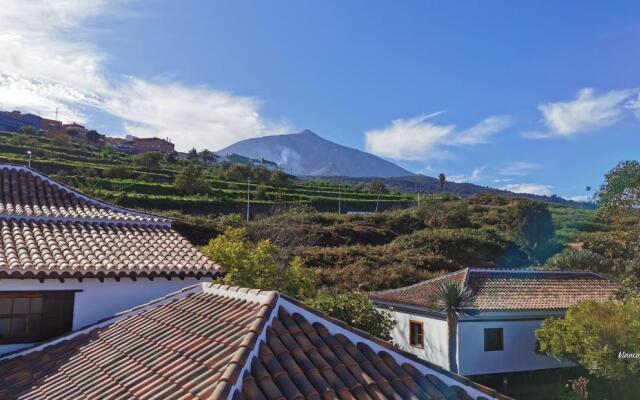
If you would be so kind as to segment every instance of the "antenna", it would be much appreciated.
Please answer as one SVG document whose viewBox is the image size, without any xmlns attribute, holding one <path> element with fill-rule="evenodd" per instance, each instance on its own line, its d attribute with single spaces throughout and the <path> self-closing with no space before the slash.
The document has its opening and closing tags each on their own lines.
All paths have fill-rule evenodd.
<svg viewBox="0 0 640 400">
<path fill-rule="evenodd" d="M 56 106 L 55 119 L 56 120 L 58 120 L 58 106 Z"/>
</svg>

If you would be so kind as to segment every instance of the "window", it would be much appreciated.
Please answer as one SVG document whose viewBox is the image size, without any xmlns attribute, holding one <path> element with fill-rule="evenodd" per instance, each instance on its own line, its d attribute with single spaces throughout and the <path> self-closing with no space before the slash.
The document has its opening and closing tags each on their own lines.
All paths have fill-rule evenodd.
<svg viewBox="0 0 640 400">
<path fill-rule="evenodd" d="M 74 292 L 54 291 L 56 292 L 0 292 L 0 344 L 37 342 L 52 338 L 71 331 L 72 325 L 74 298 Z"/>
<path fill-rule="evenodd" d="M 503 351 L 503 328 L 485 328 L 484 331 L 484 351 Z"/>
<path fill-rule="evenodd" d="M 410 321 L 409 325 L 410 329 L 409 336 L 410 345 L 415 347 L 424 348 L 423 335 L 423 323 L 416 321 Z"/>
</svg>

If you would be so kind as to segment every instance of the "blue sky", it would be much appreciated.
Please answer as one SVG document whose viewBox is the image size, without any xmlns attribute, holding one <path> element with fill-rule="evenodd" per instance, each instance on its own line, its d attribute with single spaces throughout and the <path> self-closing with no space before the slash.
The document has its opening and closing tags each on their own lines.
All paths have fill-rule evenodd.
<svg viewBox="0 0 640 400">
<path fill-rule="evenodd" d="M 411 170 L 433 176 L 443 171 L 450 179 L 515 190 L 569 197 L 584 196 L 585 185 L 598 186 L 604 173 L 620 160 L 636 158 L 640 147 L 640 2 L 565 1 L 561 2 L 517 1 L 429 2 L 423 1 L 227 1 L 87 0 L 80 2 L 49 0 L 29 2 L 7 0 L 0 14 L 0 107 L 35 111 L 52 117 L 57 106 L 61 120 L 78 120 L 109 134 L 170 137 L 180 149 L 209 147 L 212 151 L 247 137 L 300 131 L 307 128 L 334 142 L 376 153 Z"/>
</svg>

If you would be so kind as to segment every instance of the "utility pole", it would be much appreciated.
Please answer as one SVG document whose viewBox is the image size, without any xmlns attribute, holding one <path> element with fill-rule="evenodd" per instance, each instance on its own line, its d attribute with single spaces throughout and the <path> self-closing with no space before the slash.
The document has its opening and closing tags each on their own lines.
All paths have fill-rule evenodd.
<svg viewBox="0 0 640 400">
<path fill-rule="evenodd" d="M 338 188 L 339 192 L 338 205 L 338 213 L 341 214 L 341 185 L 339 184 Z"/>
<path fill-rule="evenodd" d="M 31 163 L 32 151 L 30 150 L 27 151 L 28 157 L 28 164 L 29 168 L 31 167 Z"/>
<path fill-rule="evenodd" d="M 246 221 L 248 222 L 250 219 L 250 177 L 248 177 L 247 180 L 247 197 L 246 216 Z"/>
<path fill-rule="evenodd" d="M 58 118 L 58 107 L 56 107 L 55 119 L 57 122 Z"/>
</svg>

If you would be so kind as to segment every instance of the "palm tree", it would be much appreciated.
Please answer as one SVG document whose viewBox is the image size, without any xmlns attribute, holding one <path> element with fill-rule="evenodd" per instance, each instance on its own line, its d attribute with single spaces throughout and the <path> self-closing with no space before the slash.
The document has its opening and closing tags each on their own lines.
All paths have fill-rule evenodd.
<svg viewBox="0 0 640 400">
<path fill-rule="evenodd" d="M 444 186 L 446 181 L 446 176 L 442 173 L 440 173 L 439 176 L 440 191 L 442 191 L 444 190 Z"/>
<path fill-rule="evenodd" d="M 458 282 L 453 281 L 449 281 L 439 285 L 436 295 L 435 301 L 436 309 L 441 312 L 447 314 L 448 336 L 449 368 L 454 373 L 458 373 L 457 358 L 457 323 L 460 316 L 471 315 L 476 314 L 472 308 L 474 295 L 472 291 Z"/>
</svg>

